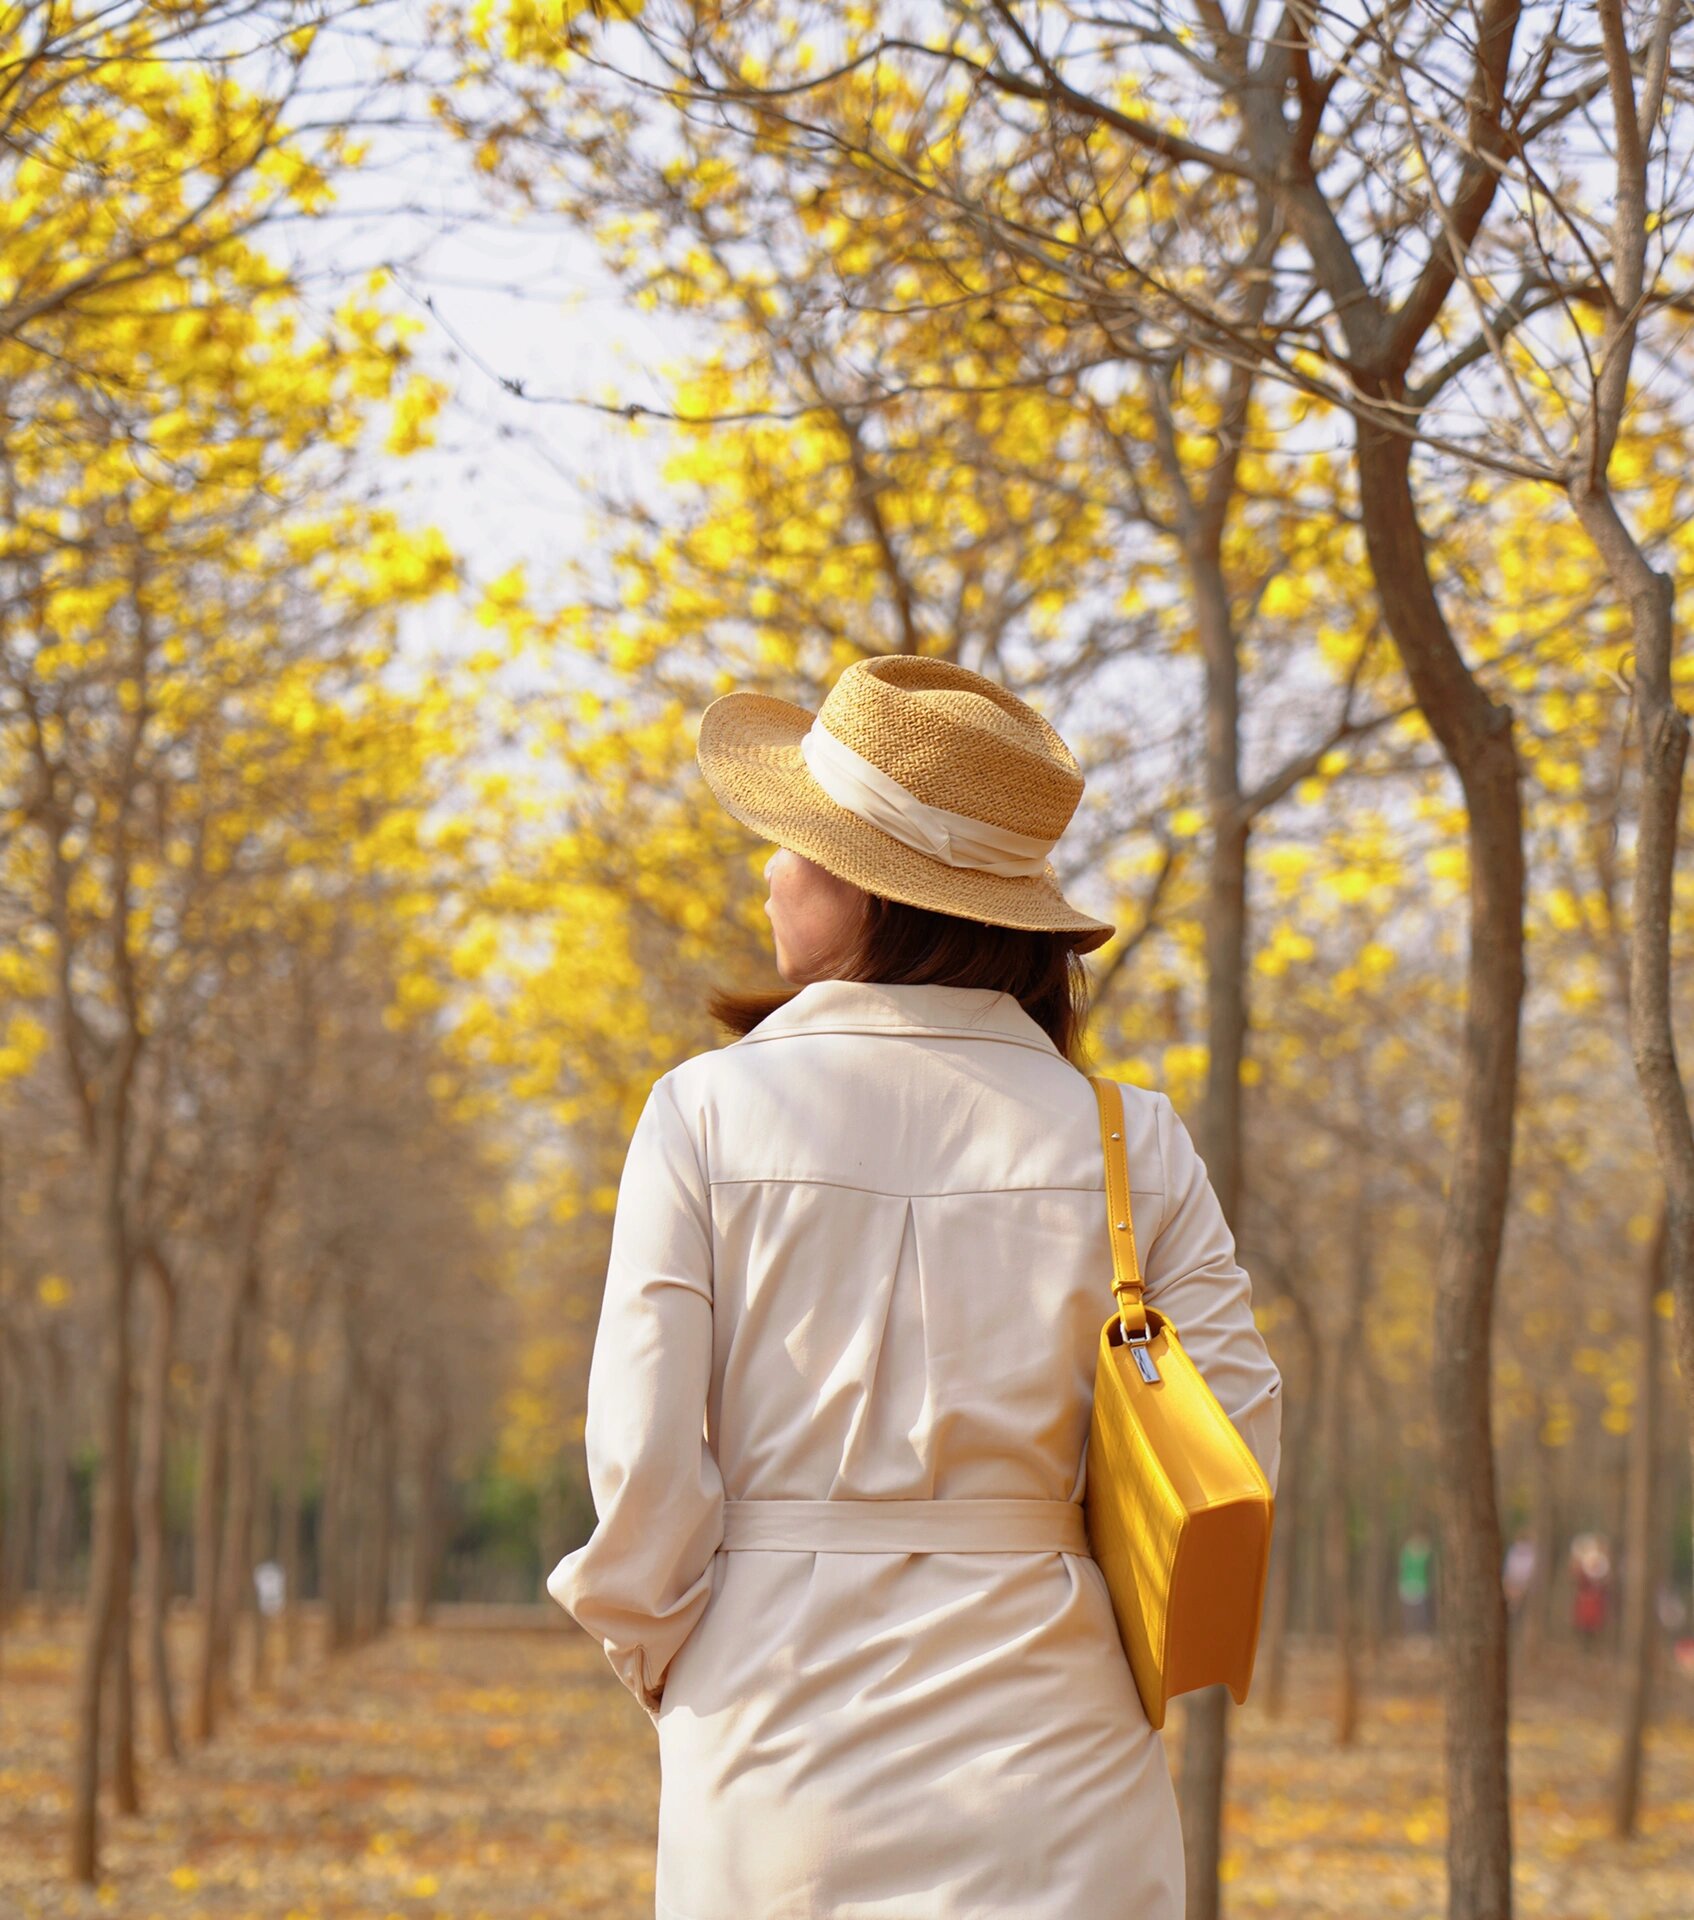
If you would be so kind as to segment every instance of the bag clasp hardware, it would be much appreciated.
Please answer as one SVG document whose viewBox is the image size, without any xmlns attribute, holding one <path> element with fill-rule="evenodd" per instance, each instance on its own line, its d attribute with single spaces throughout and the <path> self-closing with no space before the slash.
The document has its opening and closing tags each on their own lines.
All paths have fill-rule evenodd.
<svg viewBox="0 0 1694 1920">
<path fill-rule="evenodd" d="M 1120 1325 L 1123 1335 L 1123 1344 L 1132 1351 L 1140 1376 L 1149 1384 L 1160 1384 L 1161 1378 L 1157 1366 L 1149 1351 L 1151 1334 L 1144 1324 L 1139 1334 L 1131 1331 L 1120 1315 Z"/>
<path fill-rule="evenodd" d="M 1151 1387 L 1160 1385 L 1160 1370 L 1149 1349 L 1152 1344 L 1152 1334 L 1144 1320 L 1141 1324 L 1141 1332 L 1132 1331 L 1121 1310 L 1118 1314 L 1118 1330 L 1124 1334 L 1124 1344 L 1135 1357 L 1135 1370 Z"/>
</svg>

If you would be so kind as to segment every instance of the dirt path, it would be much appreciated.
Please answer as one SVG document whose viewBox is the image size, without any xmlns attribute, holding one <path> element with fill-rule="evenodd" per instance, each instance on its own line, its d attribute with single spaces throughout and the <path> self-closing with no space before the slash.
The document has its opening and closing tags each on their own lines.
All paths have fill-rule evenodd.
<svg viewBox="0 0 1694 1920">
<path fill-rule="evenodd" d="M 650 1920 L 657 1774 L 653 1731 L 592 1648 L 565 1621 L 542 1631 L 484 1622 L 411 1633 L 287 1679 L 243 1707 L 217 1742 L 177 1771 L 145 1765 L 146 1812 L 137 1820 L 107 1819 L 102 1890 L 70 1891 L 61 1878 L 73 1630 L 15 1625 L 0 1647 L 0 1913 L 10 1920 L 103 1914 L 131 1920 L 553 1920 L 579 1914 Z M 1360 1745 L 1338 1756 L 1323 1721 L 1327 1667 L 1318 1652 L 1295 1662 L 1290 1719 L 1273 1726 L 1252 1705 L 1240 1715 L 1232 1773 L 1228 1903 L 1232 1916 L 1436 1919 L 1441 1910 L 1440 1726 L 1429 1661 L 1402 1657 L 1368 1694 Z M 1611 1747 L 1599 1670 L 1524 1704 L 1514 1734 L 1519 1910 L 1525 1920 L 1690 1920 L 1694 1910 L 1694 1687 L 1667 1681 L 1665 1718 L 1650 1746 L 1646 1829 L 1631 1847 L 1605 1838 L 1604 1783 Z M 185 1674 L 191 1642 L 185 1620 L 176 1655 Z"/>
</svg>

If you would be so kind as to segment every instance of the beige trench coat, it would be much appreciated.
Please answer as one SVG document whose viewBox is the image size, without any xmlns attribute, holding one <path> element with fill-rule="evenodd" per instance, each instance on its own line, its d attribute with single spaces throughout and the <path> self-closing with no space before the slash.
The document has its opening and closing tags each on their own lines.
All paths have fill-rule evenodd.
<svg viewBox="0 0 1694 1920">
<path fill-rule="evenodd" d="M 1104 1180 L 1093 1091 L 1012 996 L 990 990 L 827 981 L 810 984 L 747 1037 L 678 1065 L 655 1083 L 627 1153 L 588 1388 L 586 1451 L 598 1527 L 549 1577 L 548 1591 L 595 1639 L 657 1725 L 661 1770 L 656 1910 L 660 1920 L 1181 1920 L 1184 1876 L 1179 1824 L 1161 1736 L 1149 1727 L 1117 1639 L 1103 1577 L 1086 1553 L 724 1551 L 724 1500 L 1081 1500 L 1097 1338 L 1111 1307 Z M 1192 1139 L 1164 1094 L 1124 1087 L 1133 1223 L 1151 1300 L 1160 1305 L 1273 1481 L 1279 1456 L 1280 1380 L 1250 1313 L 1248 1280 Z"/>
</svg>

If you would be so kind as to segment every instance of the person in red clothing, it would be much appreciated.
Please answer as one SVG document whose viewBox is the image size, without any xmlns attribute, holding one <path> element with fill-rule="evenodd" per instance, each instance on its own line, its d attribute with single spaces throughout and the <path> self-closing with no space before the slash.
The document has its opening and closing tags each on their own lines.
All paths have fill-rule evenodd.
<svg viewBox="0 0 1694 1920">
<path fill-rule="evenodd" d="M 1612 1569 L 1605 1543 L 1595 1534 L 1583 1534 L 1573 1541 L 1570 1562 L 1573 1595 L 1572 1622 L 1579 1639 L 1587 1648 L 1597 1646 L 1608 1622 Z"/>
</svg>

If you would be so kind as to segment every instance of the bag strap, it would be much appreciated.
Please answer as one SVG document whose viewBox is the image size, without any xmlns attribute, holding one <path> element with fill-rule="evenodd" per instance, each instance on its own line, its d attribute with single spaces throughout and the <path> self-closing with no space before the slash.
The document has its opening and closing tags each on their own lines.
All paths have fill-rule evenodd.
<svg viewBox="0 0 1694 1920">
<path fill-rule="evenodd" d="M 1126 1341 L 1142 1344 L 1148 1339 L 1148 1324 L 1143 1300 L 1144 1282 L 1138 1264 L 1130 1202 L 1130 1181 L 1123 1135 L 1125 1122 L 1121 1088 L 1105 1076 L 1089 1075 L 1098 1103 L 1101 1140 L 1104 1154 L 1109 1236 L 1113 1263 L 1112 1287 Z"/>
</svg>

